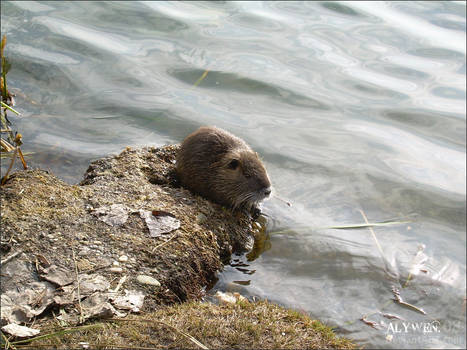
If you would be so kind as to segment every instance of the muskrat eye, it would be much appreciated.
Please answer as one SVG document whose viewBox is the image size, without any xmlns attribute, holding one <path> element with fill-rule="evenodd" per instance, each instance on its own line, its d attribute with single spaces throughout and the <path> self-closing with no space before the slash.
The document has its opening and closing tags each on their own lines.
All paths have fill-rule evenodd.
<svg viewBox="0 0 467 350">
<path fill-rule="evenodd" d="M 234 170 L 238 167 L 239 163 L 240 162 L 236 159 L 232 159 L 228 165 L 229 168 Z"/>
</svg>

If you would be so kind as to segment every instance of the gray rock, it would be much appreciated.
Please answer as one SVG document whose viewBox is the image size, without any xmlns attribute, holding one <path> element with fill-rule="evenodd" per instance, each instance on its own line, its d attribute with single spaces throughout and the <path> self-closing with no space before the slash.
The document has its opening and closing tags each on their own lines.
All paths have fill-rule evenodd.
<svg viewBox="0 0 467 350">
<path fill-rule="evenodd" d="M 151 285 L 157 286 L 157 287 L 161 286 L 160 282 L 156 279 L 150 276 L 144 275 L 138 275 L 137 277 L 137 281 L 142 284 Z"/>
</svg>

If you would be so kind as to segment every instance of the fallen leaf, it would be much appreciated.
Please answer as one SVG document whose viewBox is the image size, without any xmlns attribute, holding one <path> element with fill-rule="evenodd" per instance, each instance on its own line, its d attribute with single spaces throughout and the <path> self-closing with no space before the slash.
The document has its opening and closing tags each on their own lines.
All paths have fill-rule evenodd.
<svg viewBox="0 0 467 350">
<path fill-rule="evenodd" d="M 125 310 L 129 310 L 136 313 L 140 311 L 143 305 L 145 294 L 139 291 L 125 291 L 125 296 L 119 296 L 114 299 L 112 303 L 116 308 Z"/>
<path fill-rule="evenodd" d="M 98 217 L 98 219 L 102 221 L 111 226 L 119 226 L 125 223 L 128 219 L 128 213 L 130 210 L 122 204 L 112 204 L 114 205 L 101 207 L 93 210 L 92 214 Z"/>
<path fill-rule="evenodd" d="M 36 329 L 33 329 L 25 326 L 21 326 L 17 324 L 13 323 L 11 323 L 7 325 L 2 327 L 3 331 L 17 337 L 29 337 L 34 336 L 40 333 L 40 330 Z"/>
<path fill-rule="evenodd" d="M 40 271 L 40 277 L 56 285 L 61 286 L 65 286 L 71 284 L 75 280 L 73 271 L 65 269 L 66 268 L 55 266 L 57 265 L 52 265 L 47 268 Z"/>
<path fill-rule="evenodd" d="M 367 320 L 366 318 L 362 317 L 360 320 L 366 324 L 370 326 L 375 329 L 379 329 L 379 327 L 378 323 L 377 323 L 373 321 Z"/>
<path fill-rule="evenodd" d="M 145 221 L 150 233 L 151 238 L 158 237 L 163 234 L 168 233 L 177 229 L 180 227 L 180 222 L 173 214 L 167 213 L 169 215 L 161 214 L 167 212 L 158 211 L 151 211 L 139 210 L 139 214 Z M 154 212 L 158 212 L 158 215 L 153 215 Z"/>
</svg>

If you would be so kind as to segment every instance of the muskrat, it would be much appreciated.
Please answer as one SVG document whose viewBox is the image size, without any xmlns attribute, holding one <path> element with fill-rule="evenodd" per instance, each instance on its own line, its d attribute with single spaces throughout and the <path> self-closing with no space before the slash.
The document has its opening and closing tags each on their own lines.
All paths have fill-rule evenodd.
<svg viewBox="0 0 467 350">
<path fill-rule="evenodd" d="M 200 128 L 185 138 L 177 155 L 176 170 L 178 178 L 182 186 L 204 197 L 234 210 L 242 208 L 252 211 L 258 210 L 257 205 L 271 194 L 271 184 L 265 168 L 257 153 L 252 150 L 246 142 L 226 131 L 212 126 L 205 126 Z"/>
</svg>

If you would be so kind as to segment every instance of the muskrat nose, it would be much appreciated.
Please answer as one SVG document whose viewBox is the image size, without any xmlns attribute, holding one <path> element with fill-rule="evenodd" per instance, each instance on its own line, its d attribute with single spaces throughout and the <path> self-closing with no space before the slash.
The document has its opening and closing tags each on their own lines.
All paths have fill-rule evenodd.
<svg viewBox="0 0 467 350">
<path fill-rule="evenodd" d="M 269 187 L 265 189 L 263 193 L 264 193 L 265 197 L 268 197 L 271 193 L 271 187 Z"/>
</svg>

